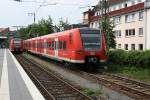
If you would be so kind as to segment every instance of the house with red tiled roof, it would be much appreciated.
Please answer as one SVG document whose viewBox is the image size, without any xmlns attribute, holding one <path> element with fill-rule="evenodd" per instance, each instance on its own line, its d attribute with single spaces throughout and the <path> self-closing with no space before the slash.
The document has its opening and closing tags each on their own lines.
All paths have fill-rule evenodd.
<svg viewBox="0 0 150 100">
<path fill-rule="evenodd" d="M 0 48 L 2 48 L 6 47 L 5 44 L 7 37 L 7 33 L 9 32 L 9 28 L 0 28 Z"/>
<path fill-rule="evenodd" d="M 150 49 L 150 0 L 108 0 L 109 8 L 109 12 L 106 13 L 110 16 L 110 17 L 112 21 L 114 21 L 115 28 L 114 29 L 115 33 L 113 34 L 117 37 L 115 38 L 117 45 L 116 43 L 116 47 L 117 49 L 132 50 L 145 50 Z M 99 5 L 96 5 L 94 8 L 84 12 L 83 15 L 83 23 L 89 25 L 89 27 L 95 28 L 99 28 L 99 19 L 101 15 L 101 11 L 99 9 Z"/>
<path fill-rule="evenodd" d="M 0 28 L 0 38 L 7 38 L 6 34 L 9 32 L 9 28 Z"/>
</svg>

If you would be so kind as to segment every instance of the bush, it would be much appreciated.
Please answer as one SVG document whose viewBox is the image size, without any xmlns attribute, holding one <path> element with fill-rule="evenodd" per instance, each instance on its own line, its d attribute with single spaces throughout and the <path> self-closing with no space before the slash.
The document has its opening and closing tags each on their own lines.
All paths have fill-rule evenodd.
<svg viewBox="0 0 150 100">
<path fill-rule="evenodd" d="M 112 50 L 114 51 L 109 51 L 107 52 L 108 60 L 109 63 L 112 63 L 118 65 L 116 64 L 123 65 L 131 66 L 142 67 L 149 67 L 150 65 L 150 51 L 132 51 L 116 50 Z"/>
<path fill-rule="evenodd" d="M 122 50 L 114 50 L 112 51 L 108 51 L 107 54 L 108 58 L 108 62 L 115 64 L 120 64 L 120 65 L 125 63 L 126 55 L 128 53 Z"/>
</svg>

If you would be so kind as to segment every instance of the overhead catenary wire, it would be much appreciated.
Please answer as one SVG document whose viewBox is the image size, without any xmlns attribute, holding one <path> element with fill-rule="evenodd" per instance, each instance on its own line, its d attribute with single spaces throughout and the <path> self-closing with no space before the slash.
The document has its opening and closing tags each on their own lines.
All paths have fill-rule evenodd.
<svg viewBox="0 0 150 100">
<path fill-rule="evenodd" d="M 41 4 L 37 7 L 39 8 L 37 8 L 32 12 L 37 13 L 40 9 L 41 7 L 46 6 L 52 5 L 56 5 L 67 6 L 65 7 L 70 6 L 77 6 L 78 8 L 72 11 L 71 11 L 64 16 L 67 17 L 68 20 L 68 17 L 73 15 L 75 11 L 76 12 L 81 10 L 80 9 L 88 8 L 91 7 L 95 7 L 93 6 L 89 6 L 93 3 L 94 3 L 96 2 L 89 3 L 85 5 L 86 4 L 69 3 L 65 3 L 55 2 L 53 0 L 53 3 L 47 2 L 47 0 L 43 0 L 42 2 L 38 2 L 37 0 L 32 0 L 34 1 L 22 1 L 25 2 L 32 2 L 39 3 Z M 63 18 L 63 17 L 62 16 L 62 18 Z M 27 22 L 27 21 L 26 20 L 26 22 Z"/>
</svg>

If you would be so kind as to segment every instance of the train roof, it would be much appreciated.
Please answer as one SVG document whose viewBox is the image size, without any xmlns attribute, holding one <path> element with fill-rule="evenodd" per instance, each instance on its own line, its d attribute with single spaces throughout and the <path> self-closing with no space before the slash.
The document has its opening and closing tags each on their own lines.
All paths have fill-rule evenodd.
<svg viewBox="0 0 150 100">
<path fill-rule="evenodd" d="M 27 39 L 27 41 L 32 40 L 44 38 L 48 38 L 50 36 L 54 37 L 57 36 L 62 35 L 75 31 L 90 31 L 88 30 L 93 31 L 99 31 L 99 29 L 91 28 L 87 27 L 83 27 L 81 28 L 77 28 L 69 30 L 67 30 L 60 32 L 49 34 L 42 36 L 37 37 L 29 39 Z"/>
</svg>

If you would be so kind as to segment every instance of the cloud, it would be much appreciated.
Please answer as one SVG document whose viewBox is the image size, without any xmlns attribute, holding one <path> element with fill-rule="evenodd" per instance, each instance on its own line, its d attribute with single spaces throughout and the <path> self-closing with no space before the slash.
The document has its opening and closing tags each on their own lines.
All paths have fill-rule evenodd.
<svg viewBox="0 0 150 100">
<path fill-rule="evenodd" d="M 43 18 L 47 18 L 50 15 L 56 24 L 61 19 L 59 18 L 68 19 L 70 23 L 77 23 L 82 21 L 82 13 L 88 9 L 87 5 L 95 5 L 97 2 L 97 0 L 45 0 L 47 2 L 43 4 L 52 3 L 57 3 L 57 5 L 54 5 L 44 6 L 39 9 L 36 14 L 36 21 L 37 21 Z M 35 12 L 39 7 L 42 3 L 24 2 L 16 2 L 12 0 L 2 0 L 4 1 L 0 1 L 0 13 L 1 11 L 0 18 L 0 27 L 14 26 L 18 25 L 25 26 L 29 24 L 33 23 L 33 16 L 28 16 L 27 12 L 28 13 Z M 43 2 L 44 0 L 35 0 L 38 2 Z M 86 7 L 81 9 L 80 7 Z M 31 1 L 29 0 L 23 0 L 26 1 Z"/>
</svg>

